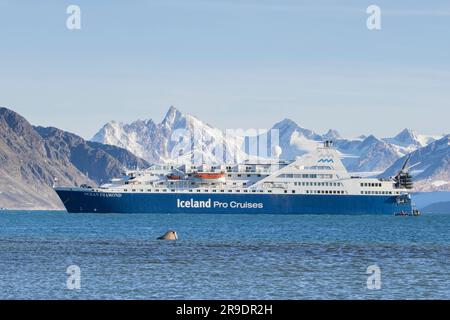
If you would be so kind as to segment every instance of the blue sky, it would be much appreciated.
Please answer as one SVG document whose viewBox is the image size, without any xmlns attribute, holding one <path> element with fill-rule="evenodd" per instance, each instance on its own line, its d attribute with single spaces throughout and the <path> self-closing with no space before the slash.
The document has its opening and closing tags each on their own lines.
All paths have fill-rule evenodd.
<svg viewBox="0 0 450 320">
<path fill-rule="evenodd" d="M 449 133 L 450 105 L 450 6 L 449 1 L 380 1 L 208 0 L 114 1 L 12 1 L 0 0 L 0 106 L 8 107 L 20 113 L 34 124 L 55 126 L 91 138 L 108 120 L 129 121 L 149 118 L 160 121 L 171 104 L 215 126 L 223 128 L 266 128 L 284 118 L 290 118 L 305 127 L 321 132 L 333 127 L 347 136 L 372 133 L 379 136 L 393 135 L 406 126 L 427 134 Z M 382 17 L 382 30 L 370 32 L 366 27 L 366 8 L 371 4 L 380 5 Z M 66 28 L 66 7 L 71 4 L 80 5 L 82 30 L 71 31 Z"/>
</svg>

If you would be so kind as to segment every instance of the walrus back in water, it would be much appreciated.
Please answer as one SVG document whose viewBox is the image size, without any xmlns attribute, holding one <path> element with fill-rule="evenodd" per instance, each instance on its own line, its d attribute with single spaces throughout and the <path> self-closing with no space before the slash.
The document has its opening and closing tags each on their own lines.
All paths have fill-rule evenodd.
<svg viewBox="0 0 450 320">
<path fill-rule="evenodd" d="M 156 238 L 159 240 L 177 240 L 178 238 L 176 231 L 172 230 L 168 230 L 163 236 Z"/>
</svg>

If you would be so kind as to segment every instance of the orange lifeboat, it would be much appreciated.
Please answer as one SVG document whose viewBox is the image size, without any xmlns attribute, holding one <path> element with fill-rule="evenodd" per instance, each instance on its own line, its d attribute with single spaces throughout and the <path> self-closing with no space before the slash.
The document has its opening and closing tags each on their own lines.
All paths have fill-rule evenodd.
<svg viewBox="0 0 450 320">
<path fill-rule="evenodd" d="M 170 180 L 180 180 L 181 178 L 181 176 L 173 174 L 170 174 L 166 177 Z"/>
<path fill-rule="evenodd" d="M 218 173 L 214 172 L 197 172 L 196 174 L 195 172 L 195 177 L 200 179 L 207 180 L 215 180 L 219 179 L 224 178 L 225 174 L 226 173 L 220 172 Z"/>
</svg>

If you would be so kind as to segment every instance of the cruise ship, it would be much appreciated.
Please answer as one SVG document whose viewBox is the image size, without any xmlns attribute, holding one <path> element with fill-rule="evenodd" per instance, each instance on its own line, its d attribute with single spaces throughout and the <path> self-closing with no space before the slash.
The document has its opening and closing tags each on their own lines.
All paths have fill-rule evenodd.
<svg viewBox="0 0 450 320">
<path fill-rule="evenodd" d="M 83 212 L 114 213 L 177 213 L 266 214 L 336 214 L 357 215 L 362 214 L 389 215 L 412 215 L 417 213 L 412 204 L 411 195 L 412 181 L 407 169 L 407 161 L 396 177 L 386 178 L 371 178 L 354 175 L 348 172 L 341 161 L 338 151 L 334 149 L 331 141 L 325 141 L 317 150 L 299 157 L 292 161 L 285 161 L 247 162 L 240 164 L 196 165 L 189 164 L 153 165 L 143 170 L 135 170 L 126 172 L 123 177 L 113 179 L 109 182 L 98 187 L 92 187 L 84 185 L 80 187 L 54 186 L 56 192 L 62 201 L 68 212 L 75 213 Z"/>
</svg>

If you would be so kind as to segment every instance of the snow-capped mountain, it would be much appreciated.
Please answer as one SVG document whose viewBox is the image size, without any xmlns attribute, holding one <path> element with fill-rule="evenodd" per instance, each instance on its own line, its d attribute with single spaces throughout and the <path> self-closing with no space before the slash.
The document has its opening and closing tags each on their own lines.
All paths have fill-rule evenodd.
<svg viewBox="0 0 450 320">
<path fill-rule="evenodd" d="M 322 139 L 320 135 L 311 130 L 300 127 L 297 123 L 289 119 L 285 119 L 273 125 L 272 130 L 277 130 L 279 139 L 279 145 L 282 151 L 280 158 L 285 159 L 295 159 L 296 156 L 300 156 L 311 151 L 315 149 Z"/>
<path fill-rule="evenodd" d="M 136 155 L 150 162 L 167 162 L 192 160 L 194 156 L 198 161 L 213 162 L 239 162 L 248 158 L 249 151 L 245 137 L 234 137 L 226 136 L 224 132 L 205 123 L 191 115 L 183 113 L 171 106 L 162 122 L 158 124 L 151 120 L 139 120 L 129 124 L 125 124 L 112 121 L 107 124 L 94 136 L 93 141 L 119 146 L 127 149 Z M 425 136 L 408 129 L 403 130 L 393 138 L 379 138 L 372 135 L 349 139 L 343 138 L 338 131 L 331 129 L 323 135 L 302 127 L 292 120 L 284 119 L 274 125 L 271 129 L 277 131 L 278 144 L 281 149 L 280 159 L 293 159 L 315 149 L 322 141 L 330 139 L 334 141 L 336 147 L 343 157 L 343 161 L 349 171 L 364 172 L 382 172 L 397 160 L 406 154 L 421 148 L 434 141 L 436 137 Z M 267 139 L 267 136 L 259 135 L 258 140 Z"/>
<path fill-rule="evenodd" d="M 396 148 L 383 140 L 371 135 L 362 140 L 338 140 L 336 146 L 343 155 L 343 161 L 349 171 L 354 171 L 363 172 L 382 171 L 403 155 L 396 151 Z"/>
<path fill-rule="evenodd" d="M 415 181 L 416 189 L 422 191 L 450 190 L 450 135 L 446 135 L 440 139 L 430 143 L 429 145 L 422 147 L 399 159 L 383 173 L 380 175 L 384 177 L 394 176 L 401 168 L 408 156 L 409 158 L 409 165 L 411 168 L 411 173 Z"/>
<path fill-rule="evenodd" d="M 150 162 L 164 163 L 173 162 L 184 162 L 188 161 L 212 163 L 239 162 L 247 158 L 245 150 L 243 137 L 229 135 L 220 129 L 214 128 L 191 115 L 183 113 L 171 106 L 162 122 L 157 124 L 151 120 L 139 120 L 129 124 L 125 124 L 114 121 L 108 123 L 93 137 L 92 141 L 119 146 L 127 149 L 136 155 Z"/>
<path fill-rule="evenodd" d="M 406 154 L 411 152 L 417 149 L 425 146 L 438 139 L 440 137 L 421 135 L 412 130 L 406 128 L 403 130 L 393 138 L 384 138 L 383 140 L 394 146 L 399 153 Z"/>
<path fill-rule="evenodd" d="M 367 136 L 363 136 L 353 139 L 345 139 L 335 130 L 331 129 L 323 135 L 318 134 L 311 130 L 303 128 L 290 119 L 286 119 L 274 125 L 272 129 L 279 130 L 280 144 L 282 151 L 281 158 L 286 159 L 293 159 L 297 156 L 300 156 L 313 150 L 324 140 L 333 140 L 336 148 L 342 155 L 344 164 L 348 170 L 362 172 L 383 171 L 399 158 L 406 154 L 405 149 L 400 146 L 388 142 L 388 139 L 379 139 L 373 135 Z M 411 151 L 415 150 L 410 146 Z"/>
</svg>

